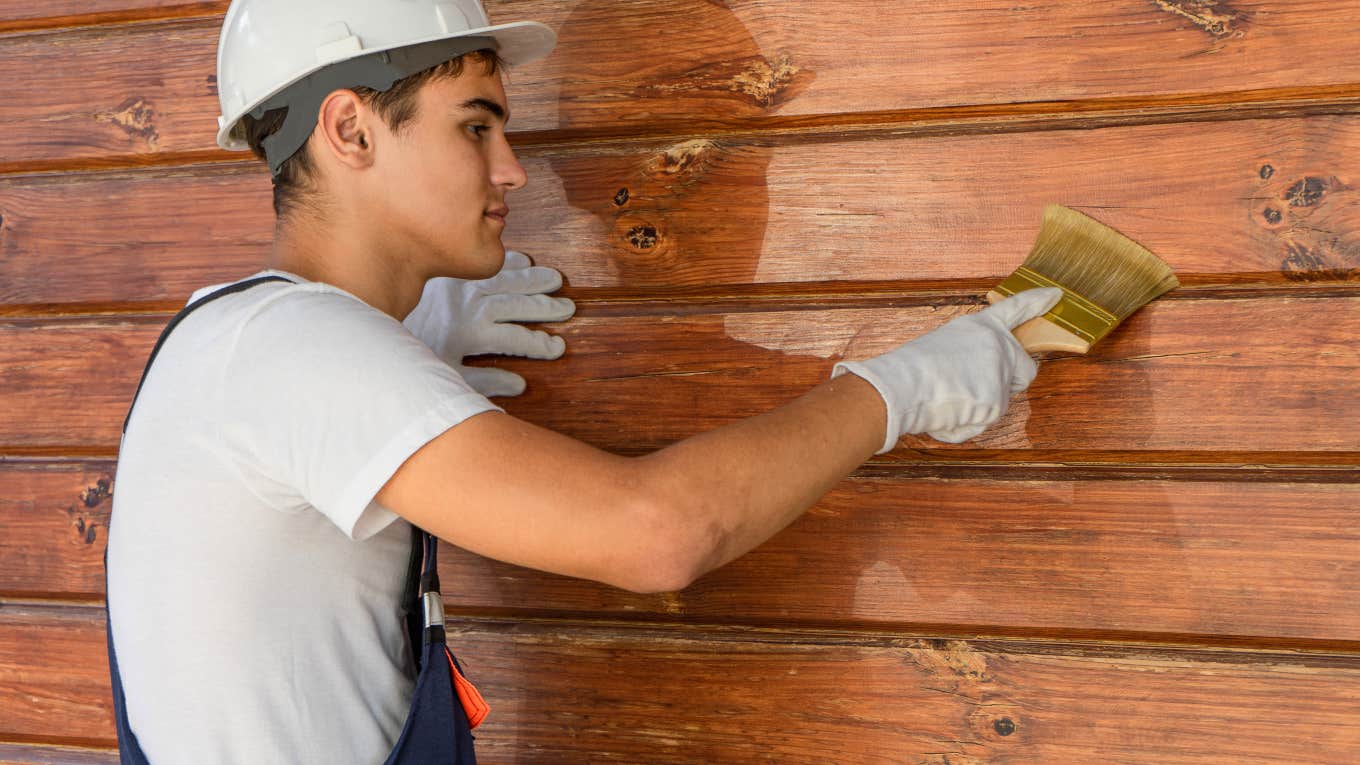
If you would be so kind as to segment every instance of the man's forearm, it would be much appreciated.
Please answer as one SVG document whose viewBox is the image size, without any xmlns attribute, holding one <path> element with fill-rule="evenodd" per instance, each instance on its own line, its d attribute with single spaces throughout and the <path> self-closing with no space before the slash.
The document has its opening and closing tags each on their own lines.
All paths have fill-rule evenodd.
<svg viewBox="0 0 1360 765">
<path fill-rule="evenodd" d="M 642 458 L 647 484 L 660 495 L 659 504 L 673 517 L 667 525 L 686 530 L 686 538 L 695 539 L 696 578 L 745 554 L 790 524 L 883 445 L 887 418 L 885 403 L 873 386 L 855 374 L 846 374 L 819 385 L 795 401 L 774 410 L 695 436 Z"/>
</svg>

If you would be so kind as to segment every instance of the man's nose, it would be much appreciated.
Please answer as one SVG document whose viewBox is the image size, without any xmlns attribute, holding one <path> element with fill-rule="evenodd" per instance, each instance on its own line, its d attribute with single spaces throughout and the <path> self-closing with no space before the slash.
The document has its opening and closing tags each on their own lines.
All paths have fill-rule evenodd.
<svg viewBox="0 0 1360 765">
<path fill-rule="evenodd" d="M 500 142 L 500 149 L 493 158 L 492 177 L 493 184 L 507 186 L 510 191 L 523 187 L 527 182 L 527 173 L 517 159 L 507 140 L 503 138 Z"/>
</svg>

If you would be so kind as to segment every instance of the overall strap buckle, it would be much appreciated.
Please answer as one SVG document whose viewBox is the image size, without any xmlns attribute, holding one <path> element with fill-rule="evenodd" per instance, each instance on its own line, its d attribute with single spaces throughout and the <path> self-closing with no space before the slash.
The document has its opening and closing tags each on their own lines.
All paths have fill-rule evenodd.
<svg viewBox="0 0 1360 765">
<path fill-rule="evenodd" d="M 438 591 L 430 591 L 423 594 L 424 618 L 424 626 L 427 628 L 436 626 L 442 629 L 445 625 L 445 618 L 441 595 Z"/>
</svg>

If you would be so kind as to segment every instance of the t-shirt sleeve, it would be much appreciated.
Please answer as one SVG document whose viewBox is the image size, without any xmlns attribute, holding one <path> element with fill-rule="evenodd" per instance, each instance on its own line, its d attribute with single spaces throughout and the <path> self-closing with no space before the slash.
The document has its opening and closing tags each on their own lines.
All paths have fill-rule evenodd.
<svg viewBox="0 0 1360 765">
<path fill-rule="evenodd" d="M 353 296 L 331 292 L 289 288 L 260 302 L 242 325 L 222 367 L 220 437 L 224 449 L 246 481 L 257 481 L 256 494 L 275 497 L 273 505 L 310 504 L 353 540 L 363 541 L 387 526 L 397 516 L 372 498 L 406 459 L 427 442 L 467 418 L 486 411 L 504 411 L 471 387 L 458 373 L 394 319 Z"/>
</svg>

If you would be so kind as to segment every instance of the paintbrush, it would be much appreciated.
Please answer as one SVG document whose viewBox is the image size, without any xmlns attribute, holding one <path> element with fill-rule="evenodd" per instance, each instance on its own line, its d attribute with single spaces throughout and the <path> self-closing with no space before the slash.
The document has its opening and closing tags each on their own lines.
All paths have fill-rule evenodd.
<svg viewBox="0 0 1360 765">
<path fill-rule="evenodd" d="M 1030 288 L 1060 287 L 1064 294 L 1059 303 L 1046 314 L 1016 327 L 1014 334 L 1027 351 L 1066 351 L 1083 354 L 1127 317 L 1157 297 L 1180 285 L 1170 267 L 1153 253 L 1117 231 L 1067 207 L 1054 204 L 1045 207 L 1041 230 L 1025 263 L 985 296 L 993 303 Z"/>
</svg>

